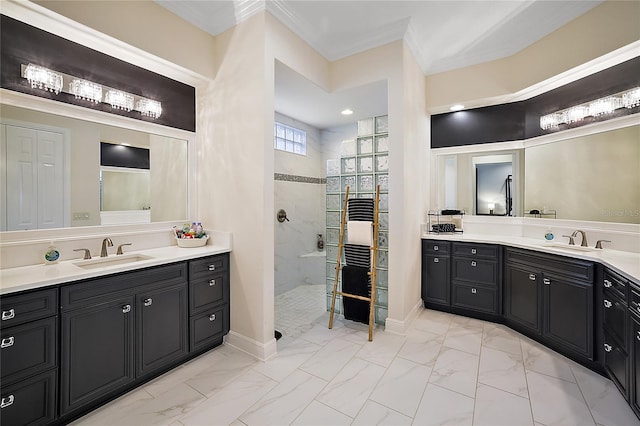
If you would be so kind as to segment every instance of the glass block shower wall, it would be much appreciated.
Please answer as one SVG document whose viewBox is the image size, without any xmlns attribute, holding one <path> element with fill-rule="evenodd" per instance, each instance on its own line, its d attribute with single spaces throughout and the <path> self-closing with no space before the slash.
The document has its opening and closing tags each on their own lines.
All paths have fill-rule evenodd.
<svg viewBox="0 0 640 426">
<path fill-rule="evenodd" d="M 332 293 L 337 262 L 341 215 L 346 193 L 346 186 L 350 187 L 349 198 L 375 198 L 376 185 L 380 185 L 379 220 L 379 248 L 377 256 L 377 272 L 375 314 L 375 323 L 383 325 L 387 317 L 388 297 L 388 128 L 388 116 L 380 116 L 358 121 L 357 139 L 342 141 L 341 158 L 327 161 L 326 198 L 326 244 L 327 310 L 330 309 Z M 336 296 L 336 312 L 342 313 L 342 297 Z M 344 252 L 340 261 L 344 266 Z"/>
</svg>

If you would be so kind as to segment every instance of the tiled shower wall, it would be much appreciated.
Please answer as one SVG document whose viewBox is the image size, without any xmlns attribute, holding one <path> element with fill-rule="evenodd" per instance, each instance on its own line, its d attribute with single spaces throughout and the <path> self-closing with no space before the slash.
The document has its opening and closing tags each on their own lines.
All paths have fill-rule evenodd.
<svg viewBox="0 0 640 426">
<path fill-rule="evenodd" d="M 274 195 L 275 209 L 273 217 L 275 229 L 274 264 L 275 294 L 278 295 L 304 284 L 323 284 L 324 280 L 325 257 L 316 255 L 317 234 L 324 234 L 325 222 L 325 197 L 324 161 L 319 129 L 276 113 L 275 121 L 307 131 L 307 156 L 274 150 Z M 276 220 L 277 210 L 284 209 L 290 221 L 280 223 Z M 304 256 L 312 253 L 316 256 Z"/>
<path fill-rule="evenodd" d="M 333 287 L 338 256 L 338 247 L 341 217 L 347 186 L 349 186 L 349 198 L 375 198 L 376 185 L 380 185 L 379 224 L 379 243 L 377 271 L 375 314 L 375 323 L 384 324 L 387 316 L 388 296 L 388 116 L 381 116 L 358 121 L 357 138 L 342 141 L 340 158 L 327 160 L 326 197 L 326 263 L 327 307 L 330 308 Z M 336 303 L 337 311 L 342 313 L 342 298 L 338 295 Z M 344 264 L 344 256 L 341 252 L 342 258 L 341 263 Z"/>
</svg>

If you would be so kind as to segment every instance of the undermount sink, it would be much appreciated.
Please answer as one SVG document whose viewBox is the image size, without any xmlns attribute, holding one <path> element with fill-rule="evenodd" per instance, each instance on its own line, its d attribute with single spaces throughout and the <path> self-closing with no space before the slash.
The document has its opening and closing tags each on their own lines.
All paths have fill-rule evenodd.
<svg viewBox="0 0 640 426">
<path fill-rule="evenodd" d="M 550 243 L 545 246 L 555 248 L 573 251 L 589 252 L 593 252 L 597 250 L 595 248 L 573 245 L 566 244 L 560 243 Z"/>
<path fill-rule="evenodd" d="M 140 254 L 126 254 L 122 255 L 117 255 L 110 257 L 102 257 L 74 262 L 72 263 L 76 266 L 86 269 L 91 269 L 107 267 L 138 262 L 153 259 L 153 257 Z"/>
</svg>

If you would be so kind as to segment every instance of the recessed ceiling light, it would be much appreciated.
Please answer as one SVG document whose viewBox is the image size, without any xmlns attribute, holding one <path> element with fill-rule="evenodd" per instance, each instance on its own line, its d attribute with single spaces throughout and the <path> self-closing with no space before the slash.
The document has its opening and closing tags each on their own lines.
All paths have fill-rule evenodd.
<svg viewBox="0 0 640 426">
<path fill-rule="evenodd" d="M 450 107 L 451 112 L 452 111 L 459 111 L 465 108 L 465 106 L 460 104 L 457 104 Z"/>
<path fill-rule="evenodd" d="M 351 115 L 353 114 L 353 110 L 347 108 L 342 111 L 341 112 L 342 115 Z"/>
</svg>

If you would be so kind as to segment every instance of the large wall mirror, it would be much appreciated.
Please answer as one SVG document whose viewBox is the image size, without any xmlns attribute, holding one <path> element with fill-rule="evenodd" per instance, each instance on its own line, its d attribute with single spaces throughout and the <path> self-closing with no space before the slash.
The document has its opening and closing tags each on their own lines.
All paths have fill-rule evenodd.
<svg viewBox="0 0 640 426">
<path fill-rule="evenodd" d="M 188 216 L 188 144 L 185 140 L 118 127 L 7 105 L 0 105 L 2 152 L 2 231 L 172 221 L 185 220 Z M 110 144 L 125 151 L 130 147 L 149 150 L 149 166 L 147 170 L 122 167 L 101 167 L 100 143 Z"/>
<path fill-rule="evenodd" d="M 640 125 L 634 125 L 568 138 L 558 135 L 557 140 L 540 143 L 524 144 L 525 148 L 500 151 L 487 151 L 463 152 L 447 154 L 435 151 L 435 194 L 438 209 L 449 208 L 462 209 L 471 214 L 487 214 L 488 202 L 495 206 L 494 215 L 505 215 L 503 204 L 506 198 L 504 184 L 496 185 L 495 201 L 489 200 L 484 192 L 477 193 L 476 169 L 478 164 L 499 164 L 508 161 L 514 166 L 511 187 L 513 203 L 513 215 L 518 216 L 640 224 Z M 468 150 L 478 150 L 479 146 L 472 146 Z M 481 206 L 477 207 L 477 199 L 482 199 Z"/>
</svg>

